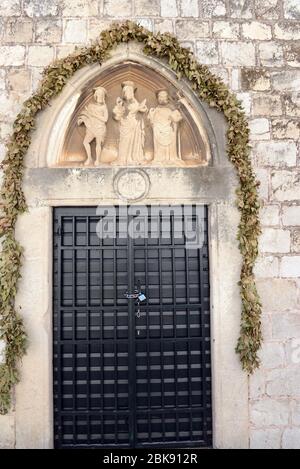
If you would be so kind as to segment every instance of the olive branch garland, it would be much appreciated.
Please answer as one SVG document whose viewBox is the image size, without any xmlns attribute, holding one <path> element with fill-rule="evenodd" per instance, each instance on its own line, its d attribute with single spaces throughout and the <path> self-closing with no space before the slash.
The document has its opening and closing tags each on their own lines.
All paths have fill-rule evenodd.
<svg viewBox="0 0 300 469">
<path fill-rule="evenodd" d="M 228 122 L 227 141 L 227 153 L 239 176 L 239 187 L 237 191 L 237 204 L 241 215 L 237 237 L 242 258 L 241 276 L 239 284 L 242 303 L 242 310 L 240 334 L 236 348 L 244 370 L 251 375 L 259 365 L 258 352 L 262 343 L 261 320 L 261 305 L 256 288 L 253 269 L 258 252 L 258 237 L 260 233 L 258 187 L 250 160 L 249 129 L 241 104 L 221 80 L 211 73 L 207 67 L 198 63 L 189 49 L 181 47 L 177 39 L 170 34 L 154 34 L 136 23 L 129 21 L 121 24 L 114 24 L 106 30 L 102 31 L 97 41 L 88 47 L 78 48 L 68 56 L 54 62 L 44 69 L 37 92 L 25 101 L 13 124 L 13 132 L 7 144 L 7 153 L 2 163 L 3 181 L 1 192 L 0 219 L 0 237 L 2 241 L 2 249 L 0 263 L 0 338 L 5 344 L 4 361 L 0 366 L 0 413 L 4 414 L 8 412 L 11 406 L 13 386 L 20 380 L 19 363 L 26 351 L 27 337 L 22 317 L 14 306 L 17 289 L 17 285 L 21 275 L 22 248 L 15 237 L 15 228 L 18 216 L 27 209 L 22 187 L 24 168 L 24 160 L 31 141 L 31 133 L 35 126 L 36 115 L 48 105 L 52 99 L 60 93 L 69 79 L 76 71 L 89 64 L 102 63 L 109 57 L 109 52 L 120 43 L 126 43 L 133 40 L 143 44 L 143 53 L 166 60 L 179 79 L 186 76 L 192 88 L 199 98 L 224 114 Z"/>
</svg>

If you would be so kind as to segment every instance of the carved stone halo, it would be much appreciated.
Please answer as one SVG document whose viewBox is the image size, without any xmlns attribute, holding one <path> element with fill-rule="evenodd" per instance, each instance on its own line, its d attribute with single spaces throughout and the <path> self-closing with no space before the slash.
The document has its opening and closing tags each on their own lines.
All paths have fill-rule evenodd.
<svg viewBox="0 0 300 469">
<path fill-rule="evenodd" d="M 115 176 L 114 181 L 114 189 L 119 198 L 126 201 L 130 202 L 137 201 L 141 200 L 147 196 L 150 187 L 150 183 L 148 175 L 142 170 L 138 169 L 123 169 Z"/>
</svg>

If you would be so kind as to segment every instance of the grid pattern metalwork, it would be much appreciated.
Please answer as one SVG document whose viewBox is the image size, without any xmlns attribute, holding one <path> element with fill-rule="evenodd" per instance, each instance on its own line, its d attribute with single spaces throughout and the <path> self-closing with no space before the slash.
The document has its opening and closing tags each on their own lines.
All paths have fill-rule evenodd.
<svg viewBox="0 0 300 469">
<path fill-rule="evenodd" d="M 124 217 L 117 206 L 113 222 L 116 230 L 116 238 L 97 237 L 96 228 L 101 218 L 93 207 L 67 207 L 54 210 L 54 392 L 55 446 L 59 448 L 78 447 L 210 447 L 212 443 L 210 329 L 207 223 L 207 207 L 197 207 L 204 242 L 202 246 L 186 249 L 186 236 L 184 232 L 177 232 L 176 215 L 170 212 L 165 224 L 161 213 L 150 217 L 150 211 L 145 215 Z M 133 290 L 138 285 L 147 298 L 141 305 L 139 317 L 135 300 L 125 298 L 124 292 Z M 134 232 L 134 237 L 120 235 L 125 223 Z M 147 237 L 139 238 L 137 233 L 146 231 Z M 197 216 L 193 206 L 192 224 Z M 151 237 L 152 227 L 158 235 Z"/>
</svg>

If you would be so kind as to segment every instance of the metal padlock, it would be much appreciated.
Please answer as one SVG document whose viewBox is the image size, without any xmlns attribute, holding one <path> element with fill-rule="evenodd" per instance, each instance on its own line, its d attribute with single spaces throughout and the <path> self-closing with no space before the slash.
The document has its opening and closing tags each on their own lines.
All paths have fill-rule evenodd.
<svg viewBox="0 0 300 469">
<path fill-rule="evenodd" d="M 138 300 L 141 302 L 146 300 L 146 297 L 144 293 L 142 292 L 140 292 L 138 296 Z"/>
</svg>

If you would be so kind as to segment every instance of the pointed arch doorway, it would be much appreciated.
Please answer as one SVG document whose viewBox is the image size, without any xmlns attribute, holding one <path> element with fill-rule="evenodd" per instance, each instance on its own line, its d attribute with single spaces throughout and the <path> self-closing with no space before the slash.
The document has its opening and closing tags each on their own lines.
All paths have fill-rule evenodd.
<svg viewBox="0 0 300 469">
<path fill-rule="evenodd" d="M 110 206 L 121 205 L 123 200 L 116 184 L 122 166 L 105 164 L 96 168 L 82 165 L 83 148 L 70 165 L 73 147 L 66 147 L 67 139 L 75 128 L 73 117 L 78 103 L 85 105 L 84 100 L 92 97 L 92 87 L 102 73 L 125 61 L 154 69 L 176 88 L 177 79 L 160 60 L 146 58 L 133 43 L 117 48 L 105 64 L 89 66 L 79 72 L 70 80 L 61 94 L 39 117 L 39 124 L 28 154 L 24 186 L 30 210 L 19 219 L 18 236 L 25 248 L 25 268 L 18 298 L 24 309 L 32 312 L 28 318 L 31 344 L 23 365 L 23 379 L 16 389 L 17 447 L 53 447 L 55 434 L 53 418 L 54 413 L 52 356 L 53 352 L 52 320 L 53 316 L 53 290 L 52 275 L 53 243 L 55 236 L 52 229 L 56 209 L 80 207 Z M 187 101 L 200 119 L 195 125 L 193 112 L 186 116 L 191 119 L 190 136 L 202 135 L 202 142 L 208 142 L 211 156 L 205 163 L 190 167 L 144 165 L 142 170 L 150 184 L 136 196 L 137 204 L 150 205 L 204 205 L 208 207 L 207 218 L 210 264 L 209 270 L 211 314 L 212 386 L 213 441 L 214 447 L 248 447 L 248 401 L 247 378 L 241 370 L 234 348 L 239 331 L 240 304 L 238 283 L 240 268 L 240 260 L 236 239 L 236 231 L 239 217 L 235 204 L 235 189 L 237 183 L 234 169 L 227 160 L 225 135 L 226 131 L 225 121 L 221 115 L 199 102 L 186 83 L 182 83 L 182 90 Z M 32 237 L 23 236 L 33 225 L 36 229 Z M 187 421 L 185 416 L 182 432 L 191 432 L 185 426 Z M 32 278 L 37 288 L 32 288 Z M 201 134 L 201 129 L 205 129 L 205 135 Z M 33 404 L 31 395 L 35 396 Z"/>
</svg>

